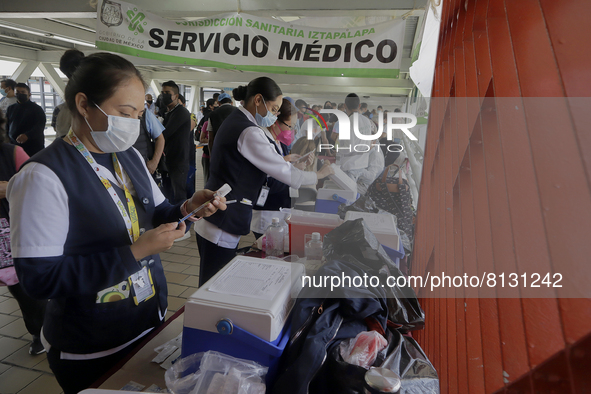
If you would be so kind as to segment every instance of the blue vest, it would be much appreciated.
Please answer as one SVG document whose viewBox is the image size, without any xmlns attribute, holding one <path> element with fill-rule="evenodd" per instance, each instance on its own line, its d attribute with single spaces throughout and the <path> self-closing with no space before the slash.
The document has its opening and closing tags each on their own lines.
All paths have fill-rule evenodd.
<svg viewBox="0 0 591 394">
<path fill-rule="evenodd" d="M 218 190 L 223 184 L 227 183 L 232 187 L 232 191 L 226 196 L 226 200 L 237 200 L 236 203 L 228 205 L 226 211 L 218 211 L 213 215 L 205 219 L 227 232 L 236 235 L 245 235 L 249 233 L 253 206 L 240 203 L 243 198 L 250 200 L 255 205 L 261 189 L 265 183 L 268 176 L 260 170 L 239 153 L 237 146 L 238 139 L 244 130 L 249 127 L 259 127 L 254 123 L 240 110 L 234 110 L 226 119 L 220 127 L 215 137 L 213 149 L 210 161 L 210 175 L 205 187 L 211 190 Z"/>
<path fill-rule="evenodd" d="M 132 297 L 120 301 L 97 304 L 95 296 L 80 296 L 51 299 L 47 306 L 43 332 L 47 340 L 58 349 L 66 352 L 84 354 L 107 350 L 121 345 L 133 339 L 147 329 L 160 324 L 158 308 L 164 313 L 167 306 L 167 289 L 166 280 L 159 256 L 155 255 L 144 258 L 151 271 L 157 295 L 136 306 Z M 49 146 L 29 161 L 41 163 L 50 168 L 62 182 L 68 197 L 69 227 L 64 249 L 64 255 L 88 255 L 110 248 L 117 248 L 132 244 L 119 211 L 103 185 L 80 153 L 62 139 L 57 139 Z M 117 154 L 120 164 L 133 183 L 137 195 L 134 200 L 138 213 L 140 232 L 152 229 L 152 220 L 155 208 L 151 185 L 140 157 L 131 149 Z M 113 184 L 121 199 L 125 201 L 124 192 Z M 104 283 L 98 285 L 102 290 L 117 283 Z"/>
</svg>

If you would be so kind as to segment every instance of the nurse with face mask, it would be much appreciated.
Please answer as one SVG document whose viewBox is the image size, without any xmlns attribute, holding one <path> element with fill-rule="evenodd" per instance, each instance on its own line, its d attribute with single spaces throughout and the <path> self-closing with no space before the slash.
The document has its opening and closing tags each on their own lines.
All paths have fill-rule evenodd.
<svg viewBox="0 0 591 394">
<path fill-rule="evenodd" d="M 234 257 L 241 236 L 250 232 L 253 207 L 257 205 L 263 208 L 269 195 L 268 176 L 296 189 L 303 185 L 315 185 L 318 181 L 334 172 L 330 166 L 324 166 L 319 172 L 306 172 L 298 169 L 284 159 L 275 142 L 266 132 L 271 130 L 281 116 L 283 101 L 282 91 L 274 81 L 267 77 L 260 77 L 250 82 L 247 86 L 240 86 L 232 91 L 235 101 L 243 101 L 244 105 L 229 115 L 216 133 L 210 161 L 210 174 L 205 188 L 216 190 L 226 183 L 232 187 L 232 191 L 226 196 L 228 200 L 236 200 L 225 212 L 219 211 L 207 218 L 196 223 L 195 228 L 200 257 L 200 286 L 207 281 Z M 277 136 L 285 136 L 279 127 Z"/>
<path fill-rule="evenodd" d="M 292 163 L 299 169 L 305 168 L 297 162 L 301 155 L 289 154 L 290 148 L 293 142 L 294 133 L 292 129 L 293 125 L 296 120 L 296 114 L 297 110 L 292 99 L 288 97 L 284 97 L 275 123 L 268 127 L 262 128 L 270 143 L 274 144 L 276 152 L 282 155 L 285 161 Z M 251 229 L 257 238 L 261 236 L 264 232 L 269 223 L 264 217 L 273 217 L 274 213 L 278 211 L 282 208 L 290 208 L 291 204 L 290 189 L 288 185 L 268 175 L 265 185 L 269 190 L 267 200 L 263 206 L 254 205 L 253 210 L 253 214 L 251 222 Z"/>
<path fill-rule="evenodd" d="M 183 236 L 186 228 L 185 223 L 177 224 L 177 220 L 214 197 L 212 191 L 202 190 L 177 205 L 169 204 L 154 182 L 139 152 L 132 148 L 140 129 L 139 117 L 144 110 L 145 82 L 132 63 L 116 55 L 105 53 L 97 53 L 80 59 L 65 89 L 66 102 L 72 115 L 71 129 L 63 139 L 59 139 L 28 161 L 9 183 L 7 193 L 10 204 L 12 252 L 17 273 L 26 292 L 34 298 L 48 300 L 41 337 L 51 369 L 66 394 L 84 390 L 126 356 L 138 342 L 163 322 L 167 309 L 167 285 L 159 254 L 171 247 L 174 240 Z M 224 198 L 217 198 L 197 213 L 197 217 L 205 217 L 225 207 Z"/>
</svg>

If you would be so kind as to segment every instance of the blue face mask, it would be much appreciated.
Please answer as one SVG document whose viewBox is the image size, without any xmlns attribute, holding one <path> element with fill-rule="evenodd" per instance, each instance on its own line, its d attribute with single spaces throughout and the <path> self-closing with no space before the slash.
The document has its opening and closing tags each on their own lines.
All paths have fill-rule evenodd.
<svg viewBox="0 0 591 394">
<path fill-rule="evenodd" d="M 6 97 L 7 93 L 6 93 L 5 89 L 0 89 L 0 94 L 2 97 Z"/>
<path fill-rule="evenodd" d="M 258 125 L 262 127 L 269 127 L 275 123 L 277 119 L 277 115 L 273 115 L 271 111 L 267 109 L 267 113 L 265 117 L 259 114 L 255 106 L 256 115 L 255 118 Z M 266 103 L 263 97 L 263 102 L 266 109 Z"/>
</svg>

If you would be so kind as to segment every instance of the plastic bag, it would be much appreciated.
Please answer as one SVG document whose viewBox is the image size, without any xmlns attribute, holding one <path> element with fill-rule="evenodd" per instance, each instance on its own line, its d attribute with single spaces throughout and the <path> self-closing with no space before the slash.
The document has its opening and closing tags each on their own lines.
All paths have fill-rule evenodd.
<svg viewBox="0 0 591 394">
<path fill-rule="evenodd" d="M 413 249 L 413 245 L 412 242 L 406 233 L 402 229 L 398 229 L 398 230 L 400 234 L 400 238 L 404 248 L 407 253 L 407 254 L 411 253 Z"/>
<path fill-rule="evenodd" d="M 412 252 L 413 246 L 412 242 L 407 234 L 403 230 L 398 227 L 398 221 L 396 216 L 389 212 L 379 208 L 373 200 L 368 196 L 363 196 L 356 201 L 351 205 L 341 204 L 338 208 L 338 213 L 340 218 L 344 220 L 347 212 L 350 211 L 365 212 L 370 213 L 385 214 L 393 216 L 396 220 L 396 226 L 400 234 L 401 241 L 405 250 L 408 253 Z"/>
<path fill-rule="evenodd" d="M 264 381 L 268 368 L 252 361 L 235 358 L 225 354 L 213 351 L 209 351 L 204 354 L 200 364 L 200 373 L 194 389 L 190 394 L 264 394 L 266 387 Z"/>
<path fill-rule="evenodd" d="M 165 374 L 165 379 L 166 385 L 172 394 L 190 394 L 194 388 L 199 378 L 199 372 L 198 372 L 204 353 L 197 353 L 181 359 L 172 365 L 172 367 L 167 370 Z"/>
<path fill-rule="evenodd" d="M 386 292 L 388 308 L 388 318 L 393 322 L 400 325 L 403 330 L 414 330 L 424 328 L 424 313 L 413 290 L 408 284 L 403 287 L 396 286 L 392 287 L 387 285 L 386 281 L 387 277 L 391 276 L 396 279 L 403 275 L 386 253 L 374 234 L 368 228 L 362 218 L 351 221 L 347 221 L 327 234 L 324 239 L 323 248 L 324 255 L 328 261 L 334 260 L 347 261 L 374 271 L 372 275 L 378 274 L 382 281 L 383 288 Z"/>
<path fill-rule="evenodd" d="M 242 378 L 240 372 L 233 368 L 231 368 L 227 375 L 220 373 L 216 373 L 213 378 L 207 389 L 207 394 L 264 394 L 266 389 L 265 384 L 255 379 L 247 378 Z"/>
<path fill-rule="evenodd" d="M 439 382 L 436 370 L 413 338 L 401 335 L 397 330 L 388 330 L 387 335 L 389 344 L 381 353 L 374 365 L 391 370 L 399 376 L 401 381 L 401 394 L 439 394 Z M 327 362 L 327 374 L 332 392 L 342 394 L 365 394 L 364 383 L 367 369 L 346 362 L 342 356 L 339 347 L 335 346 L 330 352 Z M 381 358 L 384 352 L 386 357 Z"/>
<path fill-rule="evenodd" d="M 359 333 L 356 337 L 341 342 L 340 347 L 340 352 L 342 357 L 345 362 L 368 369 L 373 365 L 377 357 L 378 353 L 388 345 L 387 340 L 382 335 L 375 331 L 366 331 Z"/>
<path fill-rule="evenodd" d="M 351 205 L 343 204 L 339 205 L 338 210 L 338 214 L 340 218 L 344 220 L 347 211 L 352 211 L 373 213 L 378 213 L 379 210 L 375 204 L 375 203 L 369 196 L 363 196 L 358 199 Z"/>
<path fill-rule="evenodd" d="M 392 349 L 388 356 L 382 364 L 381 367 L 389 369 L 397 373 L 401 378 L 402 385 L 401 394 L 439 394 L 439 382 L 437 372 L 417 342 L 411 337 L 401 335 L 399 332 L 395 331 L 394 336 L 398 335 L 397 346 Z"/>
</svg>

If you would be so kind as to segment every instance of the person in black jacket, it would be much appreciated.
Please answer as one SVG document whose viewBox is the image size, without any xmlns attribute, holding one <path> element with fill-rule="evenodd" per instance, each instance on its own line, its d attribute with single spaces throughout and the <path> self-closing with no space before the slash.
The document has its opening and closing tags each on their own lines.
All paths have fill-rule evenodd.
<svg viewBox="0 0 591 394">
<path fill-rule="evenodd" d="M 33 339 L 29 348 L 29 354 L 36 355 L 43 353 L 45 349 L 41 342 L 40 336 L 47 300 L 36 300 L 26 293 L 19 282 L 13 263 L 10 246 L 10 232 L 5 232 L 6 228 L 10 229 L 9 224 L 9 204 L 6 198 L 6 193 L 8 182 L 29 158 L 22 148 L 8 143 L 4 127 L 5 119 L 0 109 L 0 226 L 1 230 L 0 235 L 0 286 L 7 285 L 9 291 L 18 303 L 27 331 L 32 335 Z"/>
<path fill-rule="evenodd" d="M 232 100 L 229 94 L 223 93 L 218 96 L 220 106 L 216 108 L 209 114 L 208 133 L 208 142 L 209 154 L 211 154 L 216 133 L 223 122 L 236 108 L 232 104 Z"/>
<path fill-rule="evenodd" d="M 46 123 L 46 117 L 42 108 L 34 102 L 30 100 L 30 89 L 28 85 L 24 83 L 16 83 L 16 90 L 17 104 L 10 106 L 7 111 L 7 130 L 11 143 L 20 145 L 30 157 L 44 148 L 44 131 Z"/>
<path fill-rule="evenodd" d="M 298 188 L 302 185 L 315 185 L 317 181 L 333 173 L 333 169 L 328 165 L 317 172 L 304 172 L 285 161 L 274 145 L 267 137 L 263 129 L 274 124 L 283 101 L 282 92 L 276 82 L 267 77 L 258 77 L 246 86 L 240 86 L 232 91 L 236 101 L 244 101 L 245 105 L 234 111 L 229 115 L 218 130 L 212 152 L 210 174 L 206 186 L 216 190 L 227 183 L 232 189 L 227 198 L 238 202 L 228 206 L 228 210 L 222 214 L 217 213 L 206 220 L 196 221 L 195 229 L 198 247 L 201 260 L 199 280 L 201 286 L 234 257 L 241 236 L 250 232 L 253 205 L 258 203 L 268 175 L 294 188 Z"/>
<path fill-rule="evenodd" d="M 171 189 L 167 196 L 172 203 L 176 203 L 185 199 L 187 194 L 186 181 L 189 169 L 190 147 L 192 143 L 191 138 L 191 117 L 189 112 L 182 104 L 179 99 L 179 86 L 173 81 L 169 81 L 162 84 L 162 103 L 169 109 L 165 114 L 163 124 L 165 128 L 163 134 L 166 142 L 164 150 L 169 176 Z"/>
</svg>

